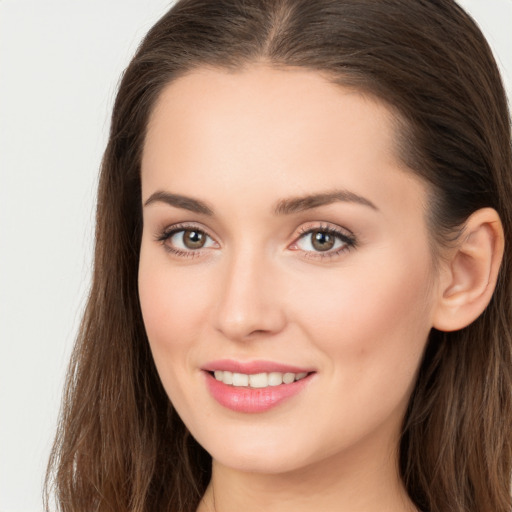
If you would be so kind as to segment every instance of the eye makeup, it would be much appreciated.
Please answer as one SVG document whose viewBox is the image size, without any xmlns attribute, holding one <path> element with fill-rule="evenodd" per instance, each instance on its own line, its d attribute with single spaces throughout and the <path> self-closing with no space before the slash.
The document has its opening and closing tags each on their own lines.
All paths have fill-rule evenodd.
<svg viewBox="0 0 512 512">
<path fill-rule="evenodd" d="M 182 223 L 172 225 L 166 228 L 155 236 L 156 240 L 161 243 L 166 251 L 178 257 L 188 258 L 192 258 L 200 256 L 204 249 L 219 248 L 219 244 L 208 234 L 204 228 L 200 227 L 196 224 L 190 223 Z"/>
<path fill-rule="evenodd" d="M 300 227 L 298 235 L 292 244 L 289 249 L 303 252 L 305 257 L 318 259 L 335 257 L 355 247 L 357 243 L 355 236 L 350 231 L 331 225 L 322 224 L 318 225 L 313 224 Z"/>
<path fill-rule="evenodd" d="M 309 223 L 300 227 L 292 242 L 287 248 L 293 251 L 301 252 L 303 257 L 316 259 L 333 258 L 356 247 L 357 243 L 355 235 L 346 229 L 323 223 Z M 192 258 L 202 256 L 206 250 L 220 248 L 219 244 L 203 227 L 193 223 L 179 223 L 167 227 L 155 236 L 156 241 L 160 243 L 168 253 L 181 258 Z"/>
</svg>

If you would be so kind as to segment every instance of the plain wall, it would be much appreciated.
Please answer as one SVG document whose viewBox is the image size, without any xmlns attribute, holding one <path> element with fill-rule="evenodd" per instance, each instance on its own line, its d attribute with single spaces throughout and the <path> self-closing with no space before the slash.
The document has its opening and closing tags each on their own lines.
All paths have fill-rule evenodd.
<svg viewBox="0 0 512 512">
<path fill-rule="evenodd" d="M 41 489 L 44 472 L 55 428 L 66 366 L 87 294 L 91 264 L 95 191 L 98 170 L 108 131 L 110 112 L 119 77 L 141 38 L 172 2 L 165 0 L 0 0 L 0 512 L 33 512 L 41 510 Z M 512 93 L 512 0 L 465 0 L 460 3 L 473 13 L 494 49 L 503 71 L 510 97 Z"/>
</svg>

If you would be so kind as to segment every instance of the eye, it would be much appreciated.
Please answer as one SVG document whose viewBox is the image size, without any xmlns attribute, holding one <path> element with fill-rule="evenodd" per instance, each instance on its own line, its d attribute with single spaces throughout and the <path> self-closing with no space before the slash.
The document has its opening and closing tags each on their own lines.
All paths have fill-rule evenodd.
<svg viewBox="0 0 512 512">
<path fill-rule="evenodd" d="M 192 226 L 173 226 L 157 237 L 158 241 L 162 242 L 166 250 L 179 256 L 190 256 L 202 249 L 217 247 L 217 243 L 203 230 Z"/>
<path fill-rule="evenodd" d="M 338 229 L 330 227 L 324 227 L 320 226 L 312 229 L 303 230 L 299 237 L 290 248 L 296 250 L 300 250 L 318 257 L 336 255 L 355 246 L 355 238 L 350 233 L 350 235 Z"/>
<path fill-rule="evenodd" d="M 169 242 L 174 246 L 180 249 L 185 249 L 193 250 L 202 248 L 207 244 L 209 240 L 212 241 L 208 235 L 202 231 L 195 229 L 187 229 L 176 232 L 168 238 Z"/>
</svg>

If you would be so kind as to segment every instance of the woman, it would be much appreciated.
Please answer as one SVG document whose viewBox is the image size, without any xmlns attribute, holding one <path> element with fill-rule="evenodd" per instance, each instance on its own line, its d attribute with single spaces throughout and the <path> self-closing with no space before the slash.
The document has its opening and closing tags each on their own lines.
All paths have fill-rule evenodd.
<svg viewBox="0 0 512 512">
<path fill-rule="evenodd" d="M 94 277 L 90 298 L 71 365 L 60 427 L 50 465 L 61 510 L 199 511 L 272 510 L 511 511 L 511 316 L 510 249 L 503 247 L 512 227 L 510 126 L 504 90 L 490 50 L 476 25 L 454 2 L 389 0 L 221 0 L 213 2 L 182 0 L 150 30 L 124 75 L 117 95 L 99 189 Z"/>
</svg>

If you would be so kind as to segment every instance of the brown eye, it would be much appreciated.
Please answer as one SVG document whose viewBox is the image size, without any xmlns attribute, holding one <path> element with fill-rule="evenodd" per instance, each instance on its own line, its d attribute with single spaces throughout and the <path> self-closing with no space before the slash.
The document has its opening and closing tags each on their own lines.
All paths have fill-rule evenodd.
<svg viewBox="0 0 512 512">
<path fill-rule="evenodd" d="M 218 245 L 206 232 L 199 228 L 191 227 L 184 227 L 180 228 L 177 228 L 165 233 L 158 237 L 158 241 L 162 242 L 167 251 L 181 256 L 187 253 L 190 255 L 195 253 L 199 254 L 202 249 L 216 248 Z"/>
<path fill-rule="evenodd" d="M 184 246 L 190 249 L 200 249 L 205 245 L 206 241 L 206 237 L 205 233 L 200 231 L 191 229 L 183 230 L 182 238 Z"/>
<path fill-rule="evenodd" d="M 313 257 L 316 253 L 316 257 L 334 256 L 355 246 L 356 242 L 354 237 L 340 229 L 319 226 L 303 232 L 295 242 L 292 247 L 309 254 L 309 257 Z"/>
<path fill-rule="evenodd" d="M 311 232 L 311 243 L 314 249 L 318 251 L 326 251 L 331 249 L 334 247 L 336 239 L 333 235 L 327 232 L 319 230 Z"/>
</svg>

